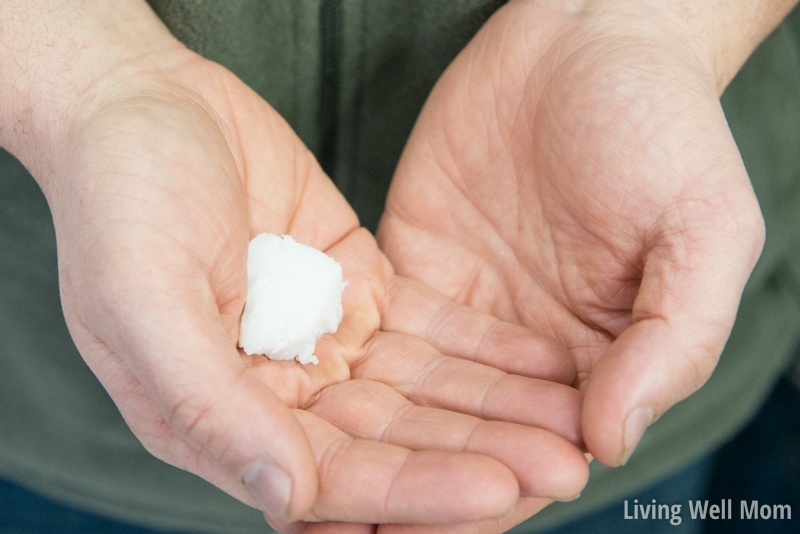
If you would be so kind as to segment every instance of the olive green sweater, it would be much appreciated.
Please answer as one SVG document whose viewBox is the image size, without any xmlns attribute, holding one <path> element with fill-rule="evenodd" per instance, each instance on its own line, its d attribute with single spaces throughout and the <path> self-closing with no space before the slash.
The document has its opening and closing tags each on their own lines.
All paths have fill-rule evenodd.
<svg viewBox="0 0 800 534">
<path fill-rule="evenodd" d="M 177 37 L 204 56 L 224 64 L 269 101 L 290 122 L 348 198 L 368 228 L 377 224 L 393 169 L 423 101 L 442 71 L 502 0 L 217 0 L 151 0 L 151 5 Z M 47 495 L 96 512 L 157 527 L 236 534 L 267 531 L 261 515 L 194 476 L 152 458 L 129 431 L 112 402 L 81 359 L 68 334 L 59 305 L 54 232 L 46 202 L 25 169 L 7 153 L 0 151 L 0 474 Z M 576 502 L 554 505 L 514 531 L 534 531 L 619 499 L 622 495 L 648 485 L 716 447 L 748 420 L 787 364 L 800 337 L 800 126 L 800 16 L 796 12 L 761 46 L 723 96 L 723 104 L 760 201 L 769 230 L 764 253 L 746 289 L 735 329 L 712 379 L 699 392 L 670 411 L 649 430 L 627 467 L 612 470 L 595 464 L 589 486 Z"/>
</svg>

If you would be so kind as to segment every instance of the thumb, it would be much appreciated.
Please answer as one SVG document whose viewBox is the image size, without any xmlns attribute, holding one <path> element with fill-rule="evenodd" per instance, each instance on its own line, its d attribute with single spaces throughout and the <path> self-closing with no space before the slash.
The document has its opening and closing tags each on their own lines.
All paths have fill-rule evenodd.
<svg viewBox="0 0 800 534">
<path fill-rule="evenodd" d="M 245 503 L 257 508 L 275 520 L 292 521 L 304 517 L 317 498 L 317 472 L 313 453 L 303 430 L 291 411 L 272 390 L 247 369 L 219 314 L 210 290 L 198 288 L 193 298 L 180 303 L 163 291 L 155 295 L 139 292 L 137 306 L 103 306 L 104 312 L 91 317 L 91 330 L 73 320 L 70 326 L 77 345 L 87 362 L 111 395 L 129 426 L 150 452 L 166 462 L 199 475 Z"/>
<path fill-rule="evenodd" d="M 749 195 L 740 195 L 738 205 L 716 206 L 711 202 L 689 202 L 679 208 L 680 229 L 665 230 L 646 255 L 640 288 L 633 306 L 632 324 L 618 336 L 591 370 L 584 400 L 583 433 L 588 450 L 602 463 L 612 466 L 626 463 L 648 426 L 672 406 L 701 387 L 710 377 L 732 328 L 742 291 L 763 245 L 763 221 L 748 182 Z"/>
</svg>

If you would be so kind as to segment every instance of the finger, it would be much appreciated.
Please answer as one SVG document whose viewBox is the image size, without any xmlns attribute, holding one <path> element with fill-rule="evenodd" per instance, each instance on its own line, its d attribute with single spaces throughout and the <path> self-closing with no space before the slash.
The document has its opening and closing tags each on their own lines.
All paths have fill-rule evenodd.
<svg viewBox="0 0 800 534">
<path fill-rule="evenodd" d="M 320 474 L 318 499 L 305 521 L 340 521 L 356 523 L 455 523 L 503 516 L 510 512 L 518 498 L 519 490 L 515 477 L 506 467 L 496 461 L 481 455 L 440 451 L 413 451 L 400 447 L 368 440 L 354 439 L 308 411 L 294 410 L 295 415 L 305 430 L 314 452 Z"/>
<path fill-rule="evenodd" d="M 181 299 L 178 288 L 152 295 L 149 288 L 138 295 L 146 314 L 137 309 L 107 306 L 104 318 L 110 326 L 98 328 L 106 336 L 92 339 L 85 328 L 85 338 L 77 340 L 92 368 L 107 388 L 137 436 L 153 454 L 167 462 L 200 475 L 232 495 L 274 517 L 290 520 L 305 514 L 316 498 L 317 476 L 313 454 L 303 431 L 291 412 L 268 387 L 246 372 L 235 346 L 216 314 L 216 304 L 209 288 L 198 287 Z"/>
<path fill-rule="evenodd" d="M 673 215 L 646 257 L 642 282 L 633 309 L 633 324 L 614 341 L 592 370 L 585 397 L 583 429 L 588 449 L 598 460 L 608 465 L 618 465 L 627 461 L 648 426 L 669 408 L 702 386 L 712 373 L 732 327 L 744 285 L 760 252 L 763 241 L 763 225 L 752 192 L 738 191 L 732 183 L 729 193 L 735 200 L 719 193 L 714 202 L 689 202 Z"/>
<path fill-rule="evenodd" d="M 327 420 L 352 437 L 385 442 L 414 450 L 431 449 L 482 454 L 495 459 L 509 468 L 516 476 L 522 495 L 567 499 L 571 499 L 583 489 L 588 477 L 588 467 L 585 457 L 577 447 L 548 431 L 515 424 L 483 420 L 472 416 L 427 407 L 417 406 L 389 387 L 379 383 L 365 380 L 352 380 L 326 389 L 319 396 L 309 411 Z"/>
<path fill-rule="evenodd" d="M 410 336 L 388 333 L 380 333 L 374 337 L 366 347 L 367 355 L 351 371 L 353 377 L 381 382 L 393 387 L 414 403 L 455 411 L 485 419 L 512 422 L 552 431 L 579 446 L 583 444 L 580 423 L 582 395 L 575 389 L 565 385 L 544 380 L 512 375 L 491 367 L 470 361 L 444 356 L 428 344 Z"/>
<path fill-rule="evenodd" d="M 536 514 L 553 501 L 545 499 L 521 498 L 512 512 L 503 518 L 467 523 L 448 525 L 427 525 L 389 524 L 377 525 L 335 522 L 309 523 L 300 522 L 289 525 L 270 522 L 271 526 L 281 534 L 500 534 Z"/>
<path fill-rule="evenodd" d="M 410 279 L 396 276 L 389 283 L 383 306 L 382 330 L 403 333 L 423 339 L 445 354 L 477 362 L 515 374 L 571 384 L 575 378 L 575 365 L 567 350 L 553 339 L 520 326 L 504 322 L 490 315 L 473 308 L 454 303 L 438 292 Z"/>
<path fill-rule="evenodd" d="M 333 522 L 329 521 L 327 522 L 312 523 L 306 522 L 299 522 L 289 525 L 287 525 L 270 522 L 270 526 L 281 534 L 376 534 L 378 525 L 353 523 Z"/>
<path fill-rule="evenodd" d="M 502 518 L 455 525 L 401 525 L 397 524 L 387 525 L 379 525 L 378 534 L 500 534 L 506 532 L 514 526 L 534 515 L 550 504 L 551 500 L 532 498 L 522 498 L 518 502 L 513 512 Z"/>
<path fill-rule="evenodd" d="M 307 531 L 307 525 L 310 525 L 304 521 L 288 522 L 281 521 L 270 517 L 265 514 L 264 517 L 266 521 L 274 530 L 280 534 L 301 534 Z"/>
</svg>

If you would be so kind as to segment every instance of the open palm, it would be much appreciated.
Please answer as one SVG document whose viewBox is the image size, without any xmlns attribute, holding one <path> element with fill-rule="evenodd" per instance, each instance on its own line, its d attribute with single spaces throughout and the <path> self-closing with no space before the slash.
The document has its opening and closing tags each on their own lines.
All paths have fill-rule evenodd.
<svg viewBox="0 0 800 534">
<path fill-rule="evenodd" d="M 502 319 L 549 333 L 569 347 L 578 368 L 578 384 L 585 392 L 582 429 L 590 453 L 611 466 L 625 461 L 649 422 L 706 382 L 730 332 L 743 286 L 762 248 L 763 226 L 758 206 L 719 104 L 714 77 L 694 53 L 665 22 L 632 15 L 558 12 L 539 6 L 543 3 L 516 1 L 496 13 L 442 76 L 423 109 L 398 167 L 378 234 L 380 244 L 399 273 L 436 287 L 455 300 L 476 307 Z"/>
<path fill-rule="evenodd" d="M 68 155 L 53 170 L 62 178 L 46 190 L 56 225 L 63 306 L 70 330 L 81 353 L 111 395 L 134 432 L 157 457 L 202 476 L 281 524 L 286 521 L 423 522 L 452 523 L 502 515 L 514 505 L 520 494 L 567 498 L 580 490 L 587 476 L 578 422 L 581 395 L 567 385 L 574 377 L 574 365 L 554 341 L 449 302 L 436 292 L 397 277 L 351 209 L 289 127 L 272 108 L 226 70 L 182 49 L 164 55 L 166 67 L 147 64 L 98 86 L 71 135 Z M 246 252 L 249 239 L 260 232 L 289 233 L 298 241 L 325 251 L 342 264 L 348 285 L 344 295 L 344 321 L 337 333 L 318 342 L 319 367 L 244 355 L 237 347 L 238 326 L 246 292 Z"/>
</svg>

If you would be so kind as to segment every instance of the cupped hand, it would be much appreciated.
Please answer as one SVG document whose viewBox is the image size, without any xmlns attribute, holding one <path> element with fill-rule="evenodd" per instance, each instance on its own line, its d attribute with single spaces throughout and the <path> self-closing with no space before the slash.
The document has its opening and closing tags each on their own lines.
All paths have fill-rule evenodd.
<svg viewBox="0 0 800 534">
<path fill-rule="evenodd" d="M 588 451 L 605 464 L 618 465 L 626 461 L 648 425 L 674 404 L 700 387 L 711 374 L 731 329 L 743 287 L 760 252 L 764 233 L 760 211 L 719 103 L 713 64 L 681 29 L 679 18 L 660 13 L 653 3 L 615 2 L 625 9 L 600 9 L 605 2 L 556 2 L 515 0 L 496 13 L 444 73 L 427 101 L 399 163 L 378 234 L 379 242 L 398 273 L 439 289 L 450 298 L 501 318 L 554 336 L 569 348 L 578 368 L 577 385 L 585 391 L 582 427 Z"/>
<path fill-rule="evenodd" d="M 581 490 L 587 475 L 579 427 L 580 393 L 567 385 L 574 377 L 574 365 L 555 341 L 450 302 L 434 291 L 395 276 L 370 234 L 359 227 L 355 214 L 284 120 L 259 97 L 226 70 L 176 45 L 157 61 L 142 59 L 104 77 L 81 105 L 64 150 L 52 161 L 45 191 L 56 223 L 62 300 L 68 326 L 83 357 L 111 395 L 133 432 L 159 458 L 199 475 L 248 504 L 260 508 L 271 522 L 284 526 L 298 520 L 373 523 L 452 523 L 502 516 L 511 510 L 521 494 L 566 499 Z M 261 232 L 292 235 L 296 240 L 327 252 L 342 264 L 346 281 L 343 323 L 336 334 L 317 343 L 318 367 L 246 355 L 237 349 L 239 321 L 246 294 L 246 252 L 249 239 Z"/>
</svg>

